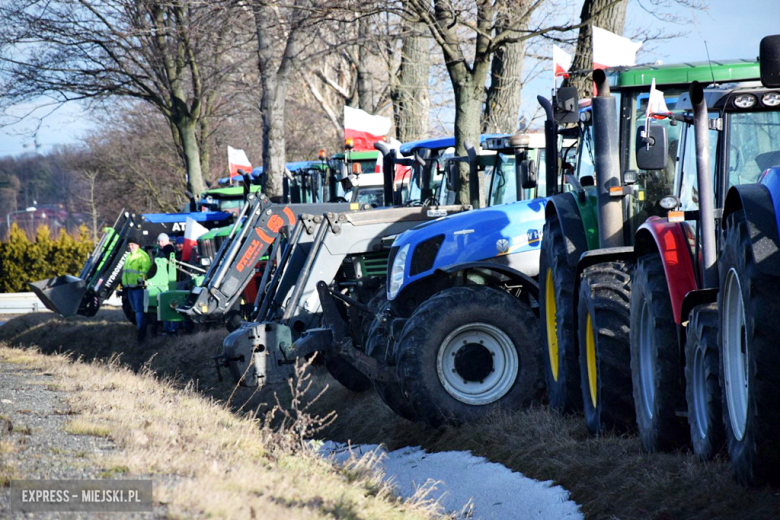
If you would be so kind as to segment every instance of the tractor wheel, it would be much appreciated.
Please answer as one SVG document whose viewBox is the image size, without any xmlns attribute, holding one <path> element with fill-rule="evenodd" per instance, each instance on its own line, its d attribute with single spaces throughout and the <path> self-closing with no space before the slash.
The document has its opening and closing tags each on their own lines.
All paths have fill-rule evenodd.
<svg viewBox="0 0 780 520">
<path fill-rule="evenodd" d="M 685 375 L 688 418 L 693 451 L 700 460 L 705 461 L 712 459 L 723 447 L 725 440 L 722 411 L 722 398 L 719 380 L 719 354 L 717 342 L 718 318 L 718 307 L 714 304 L 696 306 L 689 315 L 685 351 Z"/>
<path fill-rule="evenodd" d="M 630 267 L 621 261 L 594 265 L 584 270 L 580 286 L 578 309 L 578 330 L 581 389 L 585 418 L 588 429 L 593 435 L 610 430 L 624 431 L 633 428 L 635 421 L 634 406 L 631 389 L 629 330 L 629 303 L 631 288 Z"/>
<path fill-rule="evenodd" d="M 135 326 L 136 324 L 136 316 L 133 310 L 126 292 L 123 292 L 121 299 L 123 312 L 129 322 Z"/>
<path fill-rule="evenodd" d="M 777 407 L 780 402 L 780 351 L 777 344 L 780 333 L 777 312 L 780 307 L 780 279 L 761 271 L 752 252 L 750 231 L 743 211 L 728 216 L 725 244 L 719 264 L 722 288 L 719 294 L 719 342 L 721 354 L 720 380 L 723 396 L 723 415 L 729 456 L 737 480 L 744 485 L 758 485 L 780 482 L 780 473 L 776 470 L 780 464 L 780 414 Z M 764 236 L 764 247 L 772 247 L 772 238 Z M 778 262 L 772 256 L 764 262 Z"/>
<path fill-rule="evenodd" d="M 405 419 L 413 421 L 417 419 L 417 415 L 409 402 L 403 394 L 398 381 L 388 382 L 373 381 L 373 385 L 380 399 L 394 412 Z M 381 319 L 374 319 L 369 330 L 365 353 L 381 362 L 392 365 L 396 363 L 392 356 L 392 347 L 386 325 Z M 383 307 L 379 311 L 384 311 L 389 304 L 385 299 Z"/>
<path fill-rule="evenodd" d="M 403 394 L 409 401 L 419 419 L 434 426 L 446 423 L 459 423 L 479 419 L 497 407 L 519 408 L 539 398 L 543 389 L 542 373 L 538 345 L 538 322 L 531 309 L 507 292 L 483 286 L 464 286 L 444 290 L 420 305 L 404 326 L 396 345 L 398 377 Z"/>
<path fill-rule="evenodd" d="M 662 260 L 659 254 L 653 253 L 639 259 L 633 276 L 630 300 L 630 365 L 633 384 L 633 396 L 639 435 L 644 449 L 650 452 L 675 450 L 689 441 L 689 431 L 685 419 L 676 413 L 685 409 L 685 395 L 680 384 L 680 350 L 672 306 Z"/>
<path fill-rule="evenodd" d="M 577 339 L 574 302 L 575 270 L 568 264 L 565 240 L 557 216 L 553 216 L 546 221 L 544 226 L 540 260 L 540 304 L 542 341 L 546 348 L 543 356 L 546 385 L 550 407 L 561 412 L 579 411 L 582 407 L 582 395 L 579 385 L 580 379 L 576 348 Z"/>
</svg>

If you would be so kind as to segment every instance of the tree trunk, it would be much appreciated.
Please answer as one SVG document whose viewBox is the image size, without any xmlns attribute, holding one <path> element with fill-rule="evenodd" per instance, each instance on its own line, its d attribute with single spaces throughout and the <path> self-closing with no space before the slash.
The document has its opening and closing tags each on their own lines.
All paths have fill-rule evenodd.
<svg viewBox="0 0 780 520">
<path fill-rule="evenodd" d="M 491 79 L 487 94 L 482 124 L 483 133 L 495 133 L 512 132 L 517 129 L 518 117 L 522 99 L 521 94 L 523 83 L 522 73 L 526 50 L 526 40 L 510 43 L 497 50 L 493 56 L 491 64 Z M 506 5 L 506 10 L 502 10 L 496 24 L 496 34 L 510 28 L 521 31 L 528 28 L 527 22 L 521 26 L 516 20 L 522 20 L 530 5 L 529 0 L 513 0 Z"/>
<path fill-rule="evenodd" d="M 456 110 L 454 123 L 455 129 L 456 155 L 466 156 L 466 142 L 477 148 L 479 147 L 480 137 L 480 119 L 484 79 L 476 86 L 469 80 L 457 83 L 453 81 L 455 94 L 455 106 Z M 456 202 L 466 204 L 470 203 L 469 188 L 469 168 L 467 162 L 461 162 L 459 167 L 460 175 L 460 187 Z M 484 204 L 480 200 L 480 207 Z M 483 199 L 482 193 L 479 199 Z"/>
<path fill-rule="evenodd" d="M 178 120 L 176 124 L 181 141 L 187 174 L 187 189 L 197 196 L 205 190 L 201 167 L 201 160 L 197 134 L 196 131 L 196 124 L 192 119 L 184 117 Z"/>
<path fill-rule="evenodd" d="M 276 78 L 263 78 L 264 87 L 261 104 L 263 125 L 263 155 L 264 175 L 266 180 L 265 187 L 265 193 L 270 198 L 283 196 L 283 179 L 286 157 L 285 130 L 285 113 L 286 81 L 280 81 Z M 270 83 L 266 88 L 266 82 Z"/>
<path fill-rule="evenodd" d="M 409 27 L 409 35 L 405 38 L 402 48 L 401 63 L 396 87 L 392 96 L 396 128 L 396 138 L 402 142 L 417 140 L 423 137 L 427 134 L 429 127 L 430 98 L 428 88 L 431 64 L 430 47 L 430 39 L 425 36 L 426 27 L 422 22 Z"/>
<path fill-rule="evenodd" d="M 622 36 L 625 24 L 627 0 L 585 0 L 580 17 L 582 23 L 588 22 L 588 24 L 581 27 L 579 33 L 576 51 L 570 71 L 582 70 L 590 70 L 593 66 L 592 41 L 592 25 L 601 28 Z M 580 98 L 588 98 L 592 96 L 592 81 L 590 75 L 579 74 L 570 76 L 564 83 L 565 86 L 573 86 L 577 88 Z"/>
<path fill-rule="evenodd" d="M 525 57 L 526 47 L 525 42 L 510 43 L 494 54 L 491 66 L 491 83 L 488 89 L 482 128 L 485 133 L 504 133 L 516 131 L 521 100 L 523 62 Z"/>
<path fill-rule="evenodd" d="M 359 40 L 358 47 L 359 51 L 357 59 L 357 89 L 359 108 L 369 113 L 374 113 L 371 72 L 369 65 L 369 58 L 370 56 L 368 43 L 371 37 L 371 18 L 365 15 L 358 19 L 358 36 Z"/>
</svg>

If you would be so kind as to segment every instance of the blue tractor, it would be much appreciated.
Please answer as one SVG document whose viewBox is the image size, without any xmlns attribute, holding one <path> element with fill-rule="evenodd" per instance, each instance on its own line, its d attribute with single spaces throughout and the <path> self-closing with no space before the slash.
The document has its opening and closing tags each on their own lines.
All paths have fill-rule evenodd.
<svg viewBox="0 0 780 520">
<path fill-rule="evenodd" d="M 546 162 L 551 150 L 544 150 L 544 136 L 520 134 L 513 136 L 493 136 L 483 140 L 483 148 L 494 154 L 479 162 L 492 172 L 487 201 L 505 203 L 423 224 L 399 236 L 389 251 L 386 298 L 370 328 L 365 352 L 381 364 L 394 368 L 396 377 L 372 382 L 381 399 L 400 416 L 434 425 L 473 420 L 499 405 L 520 406 L 540 397 L 544 387 L 538 350 L 537 285 L 540 246 L 546 197 L 557 188 L 557 160 Z M 551 105 L 544 99 L 550 121 L 546 134 L 557 159 L 557 138 Z M 545 179 L 539 183 L 536 172 L 538 164 L 545 164 Z"/>
<path fill-rule="evenodd" d="M 776 107 L 780 106 L 780 35 L 763 38 L 760 51 L 761 81 L 769 90 L 757 95 L 744 95 L 733 102 L 752 111 L 741 118 L 739 128 L 744 140 L 729 151 L 731 162 L 730 174 L 737 175 L 750 170 L 763 172 L 757 183 L 735 185 L 728 191 L 721 221 L 724 235 L 718 273 L 721 288 L 718 294 L 720 365 L 720 380 L 727 445 L 735 475 L 745 485 L 777 484 L 780 479 L 777 469 L 780 459 L 780 352 L 778 345 L 780 329 L 777 313 L 780 308 L 780 117 Z"/>
</svg>

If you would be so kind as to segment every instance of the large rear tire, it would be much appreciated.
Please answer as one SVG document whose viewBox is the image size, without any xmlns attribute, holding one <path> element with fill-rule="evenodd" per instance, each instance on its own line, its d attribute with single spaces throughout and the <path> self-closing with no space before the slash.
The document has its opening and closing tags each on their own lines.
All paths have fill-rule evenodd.
<svg viewBox="0 0 780 520">
<path fill-rule="evenodd" d="M 719 367 L 720 359 L 717 342 L 718 320 L 718 309 L 715 303 L 694 307 L 689 316 L 685 349 L 686 364 L 685 368 L 686 396 L 691 442 L 695 455 L 702 461 L 710 460 L 723 449 L 725 439 L 722 411 L 722 398 L 719 377 Z"/>
<path fill-rule="evenodd" d="M 518 409 L 539 398 L 543 389 L 543 379 L 538 344 L 538 321 L 529 308 L 507 292 L 483 286 L 464 286 L 444 290 L 420 305 L 405 325 L 396 345 L 398 356 L 397 372 L 403 394 L 409 401 L 419 419 L 435 426 L 445 423 L 457 424 L 478 419 L 497 408 Z"/>
<path fill-rule="evenodd" d="M 630 302 L 630 331 L 631 373 L 633 384 L 633 396 L 639 436 L 645 450 L 649 452 L 670 451 L 686 445 L 689 439 L 689 429 L 684 418 L 677 413 L 686 409 L 685 395 L 680 383 L 681 368 L 680 363 L 681 357 L 672 305 L 662 259 L 657 252 L 640 257 L 633 275 Z"/>
<path fill-rule="evenodd" d="M 722 288 L 719 294 L 719 343 L 721 351 L 720 383 L 723 395 L 723 415 L 728 451 L 737 480 L 744 485 L 761 485 L 780 481 L 780 414 L 777 407 L 780 402 L 780 349 L 777 344 L 780 333 L 777 312 L 780 307 L 780 279 L 761 271 L 753 254 L 750 231 L 744 213 L 739 211 L 728 216 L 725 244 L 719 264 Z M 770 257 L 764 262 L 778 262 L 776 255 Z M 763 236 L 761 240 L 774 241 L 771 237 Z M 764 247 L 772 247 L 771 241 Z"/>
<path fill-rule="evenodd" d="M 631 287 L 630 267 L 622 262 L 612 262 L 594 265 L 585 269 L 581 279 L 578 308 L 578 323 L 579 355 L 583 408 L 588 429 L 594 435 L 610 430 L 625 431 L 635 427 L 635 418 L 630 369 L 629 318 L 629 303 Z"/>
<path fill-rule="evenodd" d="M 577 333 L 576 328 L 574 295 L 575 287 L 575 269 L 569 265 L 564 236 L 557 216 L 553 215 L 545 221 L 540 257 L 540 308 L 545 380 L 550 407 L 561 412 L 577 411 L 582 409 L 582 394 L 580 388 L 579 366 L 576 349 Z"/>
<path fill-rule="evenodd" d="M 380 317 L 372 321 L 366 345 L 366 354 L 387 365 L 395 365 L 396 361 L 393 357 L 393 346 L 389 337 L 387 326 Z M 418 419 L 414 409 L 404 395 L 398 381 L 384 382 L 373 380 L 373 385 L 380 399 L 394 412 L 405 419 L 412 421 Z M 383 306 L 378 310 L 378 314 L 384 312 L 390 304 L 385 300 Z"/>
</svg>

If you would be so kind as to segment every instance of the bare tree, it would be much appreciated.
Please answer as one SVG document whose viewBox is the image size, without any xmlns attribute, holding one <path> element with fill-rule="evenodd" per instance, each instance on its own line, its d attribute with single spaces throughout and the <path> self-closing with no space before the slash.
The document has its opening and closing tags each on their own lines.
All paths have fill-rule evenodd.
<svg viewBox="0 0 780 520">
<path fill-rule="evenodd" d="M 580 15 L 580 19 L 583 24 L 580 28 L 575 53 L 571 67 L 571 71 L 586 71 L 593 68 L 592 27 L 595 26 L 622 36 L 624 30 L 628 0 L 585 0 Z M 572 74 L 563 84 L 576 87 L 581 97 L 586 98 L 592 96 L 592 81 L 589 74 Z"/>
<path fill-rule="evenodd" d="M 97 195 L 96 192 L 100 171 L 96 169 L 83 169 L 80 173 L 85 185 L 85 189 L 78 198 L 79 201 L 88 212 L 91 219 L 91 224 L 90 228 L 92 232 L 92 240 L 96 243 L 98 239 L 98 220 L 99 216 Z"/>
<path fill-rule="evenodd" d="M 533 26 L 534 14 L 545 2 L 541 0 L 530 2 L 525 9 L 513 12 L 508 16 L 502 16 L 508 6 L 497 0 L 408 0 L 395 7 L 407 16 L 425 24 L 441 50 L 451 80 L 455 101 L 455 129 L 456 153 L 465 154 L 465 142 L 479 143 L 482 107 L 485 97 L 485 88 L 492 59 L 496 52 L 508 45 L 551 33 L 574 29 L 578 25 L 557 25 Z M 460 201 L 468 201 L 468 168 L 462 163 L 460 172 L 461 180 Z"/>
<path fill-rule="evenodd" d="M 409 23 L 402 43 L 400 67 L 393 91 L 393 101 L 396 131 L 396 138 L 403 142 L 419 139 L 428 134 L 429 124 L 430 96 L 428 90 L 428 86 L 430 78 L 431 60 L 430 50 L 431 42 L 426 26 L 420 23 Z"/>
<path fill-rule="evenodd" d="M 43 2 L 32 0 L 7 0 L 0 5 L 0 34 L 4 34 L 0 54 L 0 89 L 4 94 L 2 106 L 46 98 L 54 108 L 71 100 L 105 100 L 116 97 L 136 98 L 149 103 L 165 116 L 186 168 L 186 183 L 189 190 L 197 194 L 204 189 L 202 166 L 201 145 L 198 133 L 221 77 L 238 64 L 221 62 L 220 57 L 226 54 L 224 46 L 212 44 L 219 35 L 230 33 L 233 13 L 229 3 L 193 2 L 186 0 L 54 0 Z"/>
</svg>

